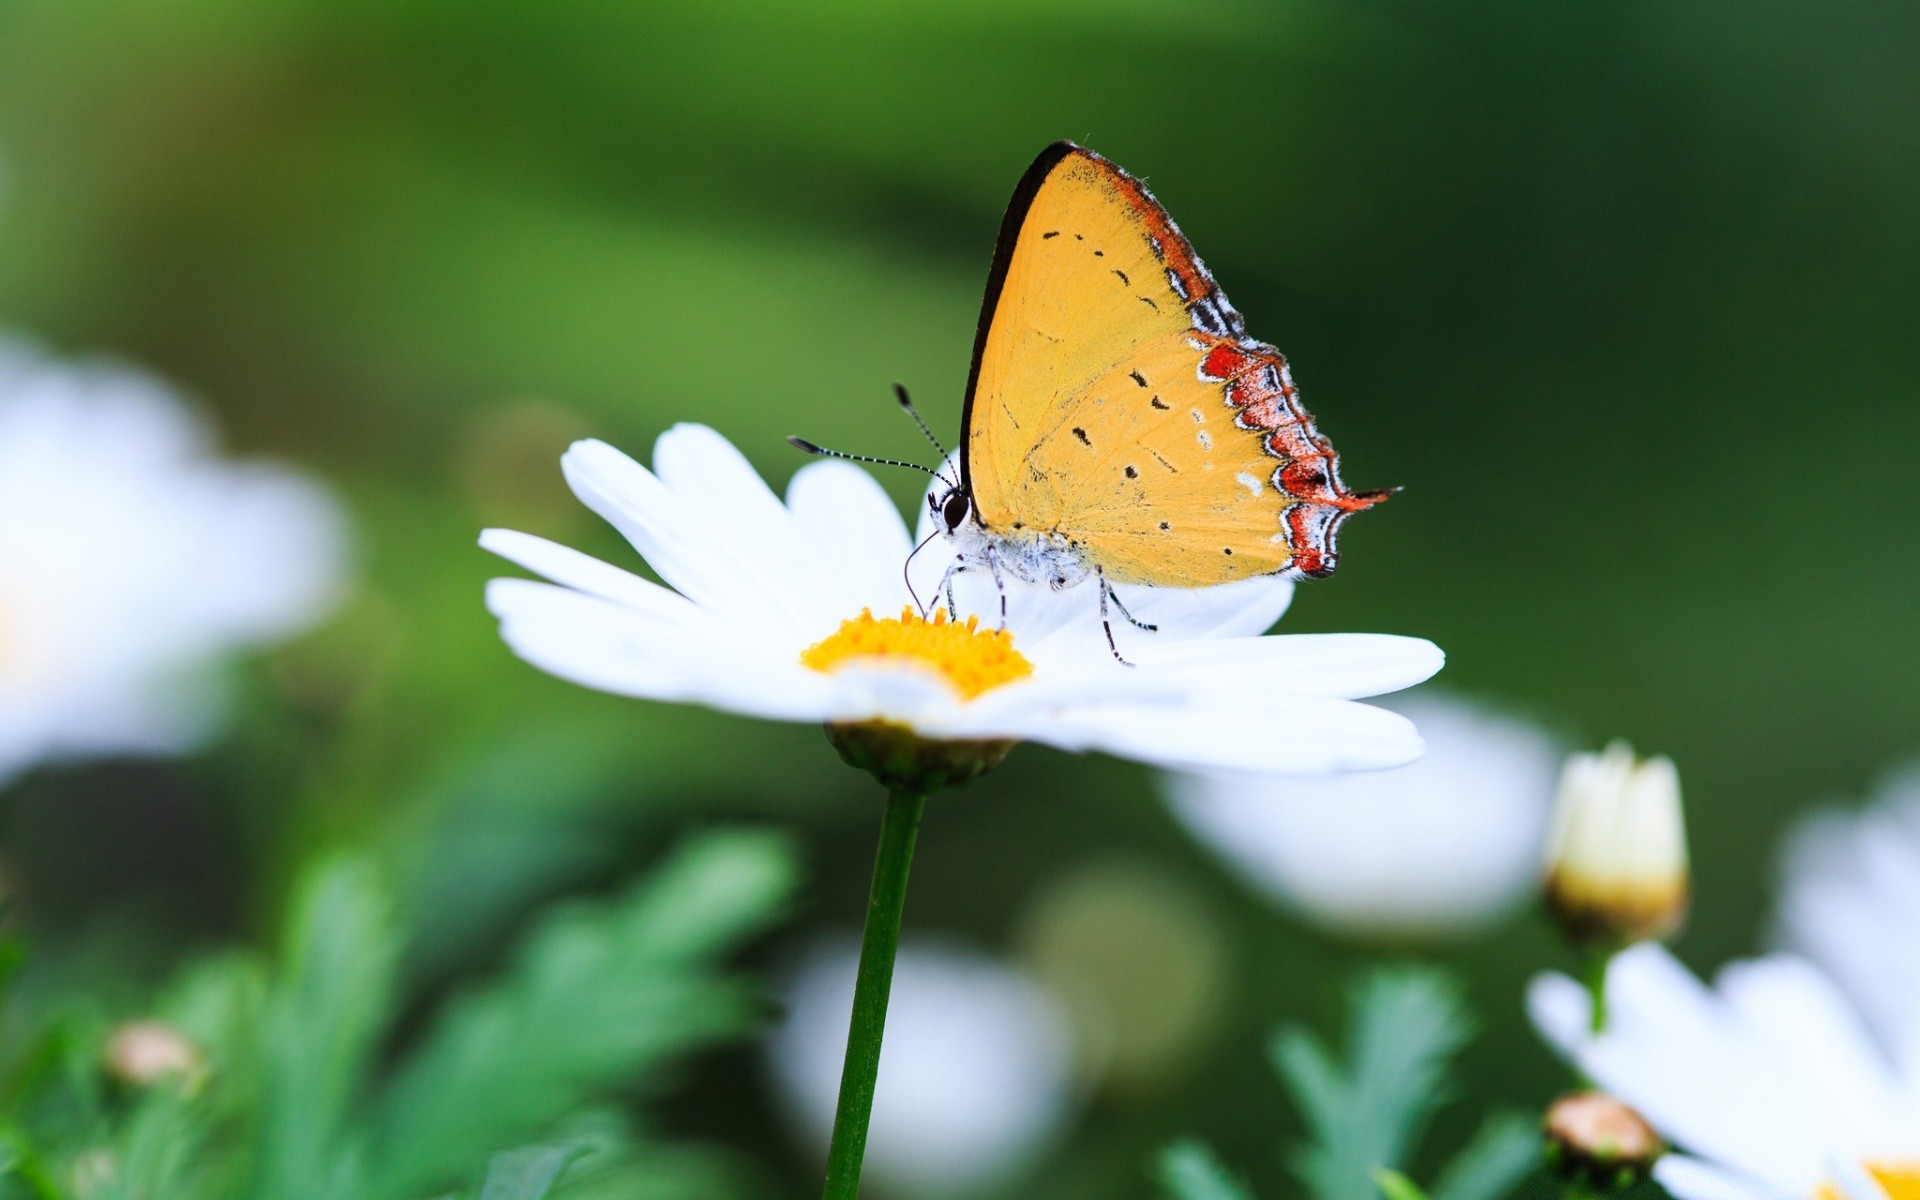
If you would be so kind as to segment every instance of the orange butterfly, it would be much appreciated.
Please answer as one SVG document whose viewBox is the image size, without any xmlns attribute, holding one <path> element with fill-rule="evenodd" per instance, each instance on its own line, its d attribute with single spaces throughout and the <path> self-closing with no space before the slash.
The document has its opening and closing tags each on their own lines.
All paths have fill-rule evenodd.
<svg viewBox="0 0 1920 1200">
<path fill-rule="evenodd" d="M 1336 532 L 1346 516 L 1382 501 L 1390 491 L 1352 492 L 1341 482 L 1336 454 L 1302 405 L 1281 352 L 1245 334 L 1244 324 L 1168 214 L 1138 180 L 1092 151 L 1062 140 L 1044 149 L 1019 182 L 1004 217 L 987 283 L 965 400 L 959 481 L 929 498 L 938 529 L 955 545 L 956 559 L 942 583 L 952 608 L 951 575 L 978 568 L 1063 590 L 1096 576 L 1104 625 L 1109 600 L 1132 622 L 1110 584 L 1124 583 L 1195 589 L 1278 572 L 1324 578 L 1337 566 Z"/>
</svg>

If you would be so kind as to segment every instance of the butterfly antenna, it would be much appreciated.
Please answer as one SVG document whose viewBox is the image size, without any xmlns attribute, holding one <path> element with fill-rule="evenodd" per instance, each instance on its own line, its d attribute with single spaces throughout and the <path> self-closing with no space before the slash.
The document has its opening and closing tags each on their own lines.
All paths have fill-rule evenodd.
<svg viewBox="0 0 1920 1200">
<path fill-rule="evenodd" d="M 898 403 L 944 460 L 948 453 L 942 444 L 919 413 L 911 400 L 904 384 L 896 382 L 893 387 Z"/>
<path fill-rule="evenodd" d="M 792 436 L 787 439 L 790 445 L 810 455 L 881 465 L 906 468 L 922 472 L 936 478 L 944 478 L 935 470 L 920 464 L 890 459 L 848 453 L 825 448 L 803 438 Z"/>
<path fill-rule="evenodd" d="M 946 479 L 945 467 L 949 453 L 919 413 L 910 398 L 904 384 L 896 382 L 893 386 L 898 403 L 940 455 L 943 469 L 935 473 L 937 478 Z"/>
</svg>

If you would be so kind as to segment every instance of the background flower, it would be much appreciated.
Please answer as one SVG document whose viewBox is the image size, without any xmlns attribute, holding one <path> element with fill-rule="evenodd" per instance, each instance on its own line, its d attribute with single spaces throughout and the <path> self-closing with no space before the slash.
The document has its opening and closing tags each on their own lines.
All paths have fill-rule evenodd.
<svg viewBox="0 0 1920 1200">
<path fill-rule="evenodd" d="M 1831 808 L 1806 817 L 1787 843 L 1775 923 L 1782 945 L 1820 965 L 1848 995 L 1884 1046 L 1920 1071 L 1920 764 L 1891 774 L 1865 809 L 1854 811 Z"/>
<path fill-rule="evenodd" d="M 211 432 L 193 411 L 154 376 L 106 363 L 66 364 L 49 359 L 20 342 L 0 341 L 0 780 L 46 758 L 183 751 L 210 735 L 218 720 L 221 693 L 213 670 L 222 654 L 290 634 L 323 614 L 340 587 L 345 522 L 337 506 L 316 482 L 282 466 L 222 461 L 213 450 Z"/>
<path fill-rule="evenodd" d="M 1422 759 L 1399 769 L 1314 779 L 1236 775 L 1173 775 L 1165 780 L 1170 808 L 1183 825 L 1255 888 L 1319 924 L 1352 935 L 1427 935 L 1467 931 L 1495 919 L 1533 889 L 1539 878 L 1541 854 L 1561 753 L 1554 738 L 1529 722 L 1442 692 L 1426 690 L 1387 702 L 1419 727 L 1427 747 Z"/>
<path fill-rule="evenodd" d="M 897 1196 L 944 1195 L 968 1191 L 1010 1177 L 1059 1131 L 1073 1108 L 1069 1025 L 1054 1000 L 1026 977 L 978 952 L 941 942 L 907 940 L 898 952 L 866 1157 L 867 1177 Z M 835 1108 L 857 960 L 857 946 L 849 942 L 818 947 L 795 971 L 786 990 L 787 1017 L 767 1042 L 774 1085 L 809 1145 L 824 1151 Z"/>
<path fill-rule="evenodd" d="M 1872 1175 L 1896 1197 L 1910 1196 L 1920 1177 L 1920 1075 L 1889 1061 L 1838 989 L 1810 963 L 1787 955 L 1729 965 L 1709 990 L 1657 944 L 1645 943 L 1618 954 L 1608 974 L 1608 1030 L 1597 1038 L 1589 1032 L 1588 996 L 1581 984 L 1558 974 L 1537 979 L 1528 993 L 1529 1010 L 1542 1033 L 1590 1079 L 1636 1109 L 1685 1154 L 1668 1154 L 1655 1168 L 1655 1177 L 1681 1200 L 1777 1200 L 1818 1195 L 1871 1195 L 1857 1183 Z"/>
</svg>

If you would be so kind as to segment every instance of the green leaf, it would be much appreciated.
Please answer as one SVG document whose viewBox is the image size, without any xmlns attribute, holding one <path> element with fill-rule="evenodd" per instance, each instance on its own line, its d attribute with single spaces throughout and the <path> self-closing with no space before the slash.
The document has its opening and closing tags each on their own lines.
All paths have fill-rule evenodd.
<svg viewBox="0 0 1920 1200">
<path fill-rule="evenodd" d="M 1310 1034 L 1296 1028 L 1277 1034 L 1271 1048 L 1276 1067 L 1293 1092 L 1313 1137 L 1294 1157 L 1295 1170 L 1318 1200 L 1376 1200 L 1375 1168 L 1399 1168 L 1412 1143 L 1444 1096 L 1444 1074 L 1449 1061 L 1470 1031 L 1455 993 L 1442 974 L 1428 969 L 1403 968 L 1377 971 L 1364 981 L 1351 1000 L 1352 1020 L 1344 1068 Z"/>
<path fill-rule="evenodd" d="M 616 1087 L 642 1080 L 668 1057 L 742 1030 L 756 1009 L 751 993 L 710 961 L 764 925 L 791 892 L 793 860 L 785 842 L 766 835 L 713 835 L 689 844 L 649 879 L 613 903 L 567 911 L 540 926 L 505 979 L 460 999 L 427 1035 L 419 1052 L 401 1068 L 378 1114 L 374 1166 L 362 1195 L 404 1200 L 447 1185 L 495 1150 L 547 1135 L 553 1123 Z"/>
<path fill-rule="evenodd" d="M 281 972 L 265 1013 L 265 1058 L 256 1200 L 296 1200 L 356 1196 L 356 1156 L 348 1142 L 347 1119 L 361 1093 L 379 1040 L 390 1018 L 397 939 L 389 892 L 370 861 L 362 856 L 344 856 L 323 862 L 307 874 L 293 905 Z"/>
<path fill-rule="evenodd" d="M 1510 1113 L 1488 1117 L 1471 1142 L 1456 1155 L 1437 1181 L 1432 1200 L 1500 1200 L 1540 1164 L 1542 1139 L 1538 1121 Z"/>
<path fill-rule="evenodd" d="M 1410 1178 L 1398 1170 L 1384 1167 L 1376 1167 L 1372 1173 L 1373 1180 L 1386 1200 L 1430 1200 L 1424 1190 Z"/>
<path fill-rule="evenodd" d="M 1161 1154 L 1156 1177 L 1173 1200 L 1254 1200 L 1251 1191 L 1220 1162 L 1210 1148 L 1196 1141 L 1183 1140 L 1167 1147 Z"/>
<path fill-rule="evenodd" d="M 580 1147 L 571 1145 L 536 1145 L 495 1154 L 490 1162 L 477 1200 L 544 1200 L 570 1162 L 580 1154 Z"/>
</svg>

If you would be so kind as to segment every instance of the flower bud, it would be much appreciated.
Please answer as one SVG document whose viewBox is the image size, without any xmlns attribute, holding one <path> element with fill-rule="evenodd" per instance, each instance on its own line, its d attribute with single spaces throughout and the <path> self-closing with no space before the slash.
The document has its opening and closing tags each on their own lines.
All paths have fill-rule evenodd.
<svg viewBox="0 0 1920 1200">
<path fill-rule="evenodd" d="M 127 1085 L 146 1086 L 170 1077 L 190 1081 L 201 1074 L 204 1064 L 199 1051 L 175 1027 L 156 1020 L 136 1020 L 123 1023 L 113 1030 L 108 1039 L 104 1054 L 106 1069 L 113 1078 Z"/>
<path fill-rule="evenodd" d="M 1550 1161 L 1565 1176 L 1598 1189 L 1620 1191 L 1643 1179 L 1666 1149 L 1661 1139 L 1641 1115 L 1624 1103 L 1601 1091 L 1583 1091 L 1561 1096 L 1548 1108 L 1543 1125 Z"/>
<path fill-rule="evenodd" d="M 1689 891 L 1688 860 L 1678 777 L 1672 761 L 1663 757 L 1638 761 L 1626 743 L 1615 741 L 1600 755 L 1576 754 L 1568 759 L 1561 777 L 1554 828 L 1549 842 L 1545 896 L 1549 910 L 1573 940 L 1605 948 L 1665 937 L 1676 930 L 1685 914 Z"/>
</svg>

